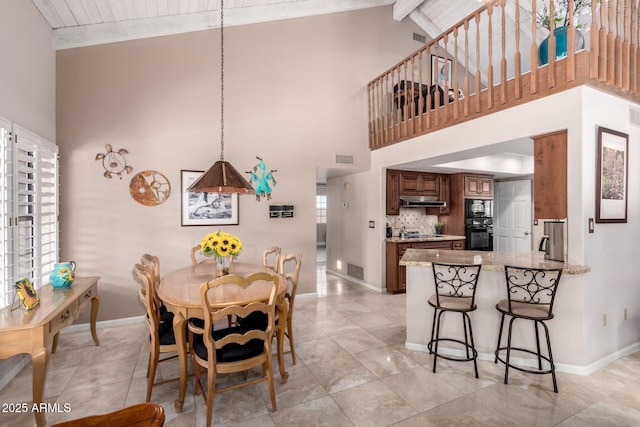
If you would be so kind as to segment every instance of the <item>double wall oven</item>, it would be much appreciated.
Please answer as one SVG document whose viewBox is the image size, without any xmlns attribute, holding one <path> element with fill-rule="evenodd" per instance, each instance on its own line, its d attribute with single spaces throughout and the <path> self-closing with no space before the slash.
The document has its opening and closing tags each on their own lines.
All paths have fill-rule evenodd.
<svg viewBox="0 0 640 427">
<path fill-rule="evenodd" d="M 493 251 L 493 204 L 492 200 L 473 199 L 465 199 L 465 220 L 466 242 L 466 248 L 470 250 L 478 250 Z"/>
</svg>

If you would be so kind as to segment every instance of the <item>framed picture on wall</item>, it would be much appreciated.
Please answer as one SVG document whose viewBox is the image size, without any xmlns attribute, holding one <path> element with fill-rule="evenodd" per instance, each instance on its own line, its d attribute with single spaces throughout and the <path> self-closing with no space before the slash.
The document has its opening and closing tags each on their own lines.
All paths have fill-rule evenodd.
<svg viewBox="0 0 640 427">
<path fill-rule="evenodd" d="M 445 79 L 448 88 L 453 88 L 453 61 L 450 59 L 446 59 L 442 57 L 431 54 L 431 85 L 439 84 L 440 87 L 445 87 Z"/>
<path fill-rule="evenodd" d="M 597 158 L 596 187 L 596 223 L 627 223 L 628 187 L 628 134 L 598 126 L 597 133 L 597 145 L 598 149 Z"/>
<path fill-rule="evenodd" d="M 209 193 L 205 192 L 186 192 L 187 188 L 197 179 L 202 175 L 203 171 L 181 170 L 181 226 L 189 226 L 232 225 L 239 225 L 239 211 L 238 194 Z"/>
</svg>

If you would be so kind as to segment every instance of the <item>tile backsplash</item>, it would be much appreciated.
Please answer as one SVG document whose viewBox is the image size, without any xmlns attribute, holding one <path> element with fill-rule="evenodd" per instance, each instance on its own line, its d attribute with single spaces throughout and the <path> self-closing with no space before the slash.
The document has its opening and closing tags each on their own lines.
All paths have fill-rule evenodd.
<svg viewBox="0 0 640 427">
<path fill-rule="evenodd" d="M 390 215 L 386 216 L 386 221 L 392 228 L 392 234 L 394 237 L 398 236 L 401 229 L 404 226 L 407 231 L 417 231 L 422 235 L 431 234 L 435 234 L 434 224 L 438 221 L 438 215 L 426 215 L 424 209 L 408 208 L 400 208 L 400 215 Z"/>
</svg>

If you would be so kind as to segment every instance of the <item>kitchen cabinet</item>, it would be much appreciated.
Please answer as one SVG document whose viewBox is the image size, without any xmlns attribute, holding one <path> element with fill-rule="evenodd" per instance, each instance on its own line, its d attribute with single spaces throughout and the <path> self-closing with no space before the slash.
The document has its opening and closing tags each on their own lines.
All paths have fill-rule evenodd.
<svg viewBox="0 0 640 427">
<path fill-rule="evenodd" d="M 386 179 L 386 215 L 398 215 L 400 208 L 400 196 L 423 196 L 434 197 L 447 203 L 446 207 L 434 207 L 426 208 L 427 215 L 446 215 L 449 213 L 450 181 L 449 175 L 444 175 L 415 171 L 405 171 L 388 169 Z"/>
<path fill-rule="evenodd" d="M 493 177 L 490 175 L 464 174 L 464 198 L 477 199 L 493 199 Z"/>
<path fill-rule="evenodd" d="M 395 170 L 387 170 L 386 191 L 386 215 L 399 215 L 400 207 L 400 172 Z"/>
<path fill-rule="evenodd" d="M 560 219 L 567 218 L 567 133 L 565 129 L 564 131 L 533 137 L 534 143 L 534 219 Z"/>
<path fill-rule="evenodd" d="M 438 197 L 440 192 L 440 175 L 422 172 L 412 171 L 400 171 L 400 195 L 415 196 L 431 196 Z"/>
<path fill-rule="evenodd" d="M 400 260 L 408 248 L 425 249 L 446 249 L 463 250 L 465 239 L 457 240 L 422 241 L 406 242 L 386 242 L 386 284 L 387 292 L 392 293 L 402 293 L 406 292 L 406 267 L 398 265 Z"/>
</svg>

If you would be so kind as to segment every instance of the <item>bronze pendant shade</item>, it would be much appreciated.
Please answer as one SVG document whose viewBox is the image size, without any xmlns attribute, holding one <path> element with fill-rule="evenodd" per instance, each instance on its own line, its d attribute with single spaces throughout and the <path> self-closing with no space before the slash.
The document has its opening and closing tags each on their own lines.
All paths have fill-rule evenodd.
<svg viewBox="0 0 640 427">
<path fill-rule="evenodd" d="M 253 194 L 254 190 L 244 177 L 227 161 L 219 160 L 195 181 L 191 185 L 186 191 L 191 192 L 233 193 L 246 194 Z"/>
<path fill-rule="evenodd" d="M 210 168 L 187 188 L 187 192 L 237 193 L 242 194 L 253 194 L 254 190 L 247 180 L 228 162 L 224 161 L 224 0 L 220 0 L 220 30 L 221 58 L 220 67 L 221 85 L 220 89 L 221 93 L 221 115 L 220 160 L 215 162 L 211 168 Z"/>
</svg>

